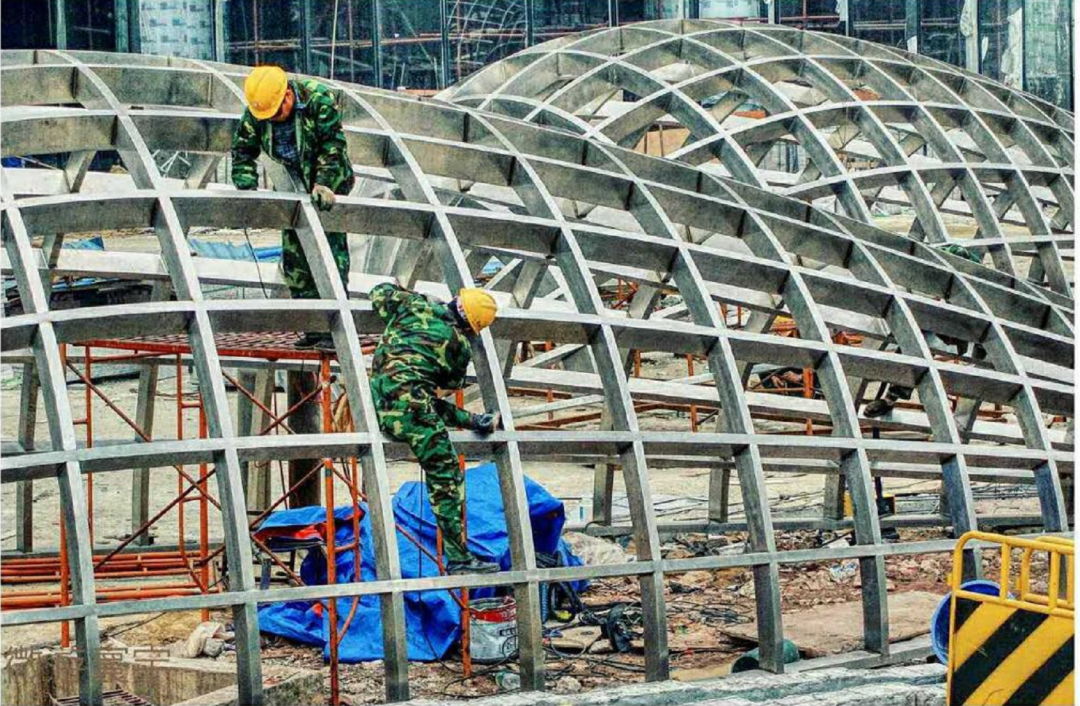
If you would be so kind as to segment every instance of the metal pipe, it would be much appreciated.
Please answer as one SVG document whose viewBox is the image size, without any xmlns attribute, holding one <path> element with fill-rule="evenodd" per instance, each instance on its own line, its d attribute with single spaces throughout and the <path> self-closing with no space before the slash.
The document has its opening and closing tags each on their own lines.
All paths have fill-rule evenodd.
<svg viewBox="0 0 1080 706">
<path fill-rule="evenodd" d="M 325 489 L 326 523 L 327 585 L 333 586 L 336 582 L 336 523 L 334 501 L 334 476 L 332 460 L 323 458 L 322 463 Z M 328 643 L 330 664 L 330 706 L 340 706 L 339 643 L 337 613 L 337 598 L 329 598 L 328 603 L 329 637 Z M 331 393 L 329 384 L 325 384 L 329 379 L 329 357 L 324 355 L 320 363 L 320 372 L 318 389 L 322 391 L 320 402 L 322 417 L 322 433 L 332 433 Z"/>
</svg>

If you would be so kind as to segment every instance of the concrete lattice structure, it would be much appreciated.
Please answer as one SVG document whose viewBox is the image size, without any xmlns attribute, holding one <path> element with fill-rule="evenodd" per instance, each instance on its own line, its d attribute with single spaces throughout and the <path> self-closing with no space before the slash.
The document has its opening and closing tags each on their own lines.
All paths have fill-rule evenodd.
<svg viewBox="0 0 1080 706">
<path fill-rule="evenodd" d="M 400 700 L 409 693 L 402 592 L 463 586 L 511 585 L 517 598 L 522 688 L 544 687 L 538 585 L 542 580 L 631 575 L 640 580 L 648 680 L 668 677 L 665 573 L 753 566 L 763 665 L 781 670 L 780 564 L 847 558 L 860 561 L 867 651 L 888 654 L 887 556 L 949 550 L 953 540 L 883 543 L 871 475 L 941 480 L 949 511 L 939 522 L 961 532 L 978 526 L 971 481 L 1035 484 L 1046 531 L 1067 529 L 1061 474 L 1072 472 L 1072 434 L 1045 416 L 1073 414 L 1072 295 L 1016 277 L 1003 265 L 1019 248 L 990 243 L 998 270 L 944 255 L 924 243 L 672 160 L 653 159 L 598 139 L 520 122 L 497 114 L 338 83 L 350 153 L 360 178 L 355 192 L 321 215 L 268 164 L 277 191 L 244 192 L 206 186 L 228 147 L 241 107 L 245 67 L 142 56 L 48 51 L 2 53 L 3 156 L 68 153 L 67 169 L 3 169 L 3 273 L 16 279 L 26 313 L 3 319 L 3 351 L 31 350 L 51 441 L 3 459 L 2 482 L 55 477 L 60 487 L 73 586 L 72 606 L 2 613 L 0 626 L 73 620 L 83 656 L 82 690 L 86 704 L 100 697 L 100 617 L 208 607 L 233 609 L 241 703 L 261 701 L 256 604 L 373 593 L 382 597 L 387 697 Z M 389 277 L 444 295 L 472 282 L 491 254 L 509 262 L 489 285 L 501 302 L 501 316 L 475 347 L 473 379 L 487 408 L 503 413 L 507 430 L 485 438 L 455 433 L 462 452 L 493 457 L 500 469 L 513 561 L 512 571 L 491 576 L 401 580 L 386 469 L 387 455 L 402 452 L 378 434 L 358 335 L 380 332 L 364 292 Z M 230 578 L 227 591 L 206 595 L 97 603 L 82 474 L 156 468 L 179 462 L 214 464 Z M 242 489 L 242 462 L 308 456 L 358 456 L 372 516 L 377 582 L 256 590 Z M 78 447 L 59 344 L 150 334 L 186 334 L 206 409 L 210 438 Z M 232 416 L 221 370 L 245 364 L 218 356 L 214 333 L 330 330 L 356 433 L 242 437 Z M 600 465 L 601 505 L 611 497 L 605 469 L 622 469 L 638 561 L 614 566 L 537 569 L 522 481 L 522 459 L 560 459 Z M 270 267 L 192 257 L 185 239 L 192 228 L 276 228 L 297 227 L 323 298 L 310 301 L 213 299 L 203 294 L 208 283 L 282 288 L 281 274 Z M 830 526 L 855 528 L 856 544 L 845 549 L 778 550 L 764 471 L 810 472 L 847 480 L 855 517 Z M 745 554 L 664 560 L 649 477 L 673 465 L 712 467 L 709 510 L 717 528 L 748 532 Z M 519 431 L 511 407 L 510 387 L 555 388 L 606 408 L 604 429 L 593 431 Z M 149 303 L 50 311 L 48 287 L 60 275 L 107 276 L 157 284 L 160 297 Z M 923 409 L 898 412 L 880 428 L 914 432 L 914 439 L 872 438 L 856 411 L 875 380 L 915 386 Z M 716 432 L 641 431 L 634 403 L 644 400 L 721 406 Z M 754 362 L 814 369 L 823 401 L 746 392 L 744 379 Z M 56 233 L 152 228 L 159 253 L 60 251 Z M 630 350 L 694 354 L 707 360 L 708 374 L 677 382 L 627 378 Z M 574 372 L 514 361 L 511 342 L 545 340 L 585 349 L 593 371 Z M 1057 155 L 1050 165 L 998 164 L 1018 202 L 1036 198 L 1028 186 L 1045 183 L 1064 200 L 1066 166 Z M 337 279 L 323 229 L 362 234 L 370 246 L 346 286 Z M 730 328 L 717 302 L 793 319 L 800 338 Z M 1057 132 L 1064 146 L 1071 117 L 1059 112 L 1036 119 L 1031 98 L 1015 97 L 1009 115 L 1015 134 Z M 758 415 L 831 423 L 832 436 L 760 433 L 753 418 Z M 615 277 L 639 284 L 628 312 L 607 309 L 596 284 Z M 163 179 L 154 162 L 154 150 L 191 152 L 195 157 L 186 181 Z M 1062 240 L 1046 227 L 1029 240 L 1055 286 Z M 926 332 L 983 344 L 986 360 L 957 359 Z M 119 152 L 126 174 L 86 173 L 92 155 L 105 149 Z M 858 199 L 859 179 L 820 167 L 845 204 Z M 733 472 L 741 489 L 746 521 L 728 522 L 724 497 Z M 1005 405 L 1016 423 L 990 423 L 974 418 L 981 403 Z M 981 185 L 984 171 L 972 164 L 953 168 L 958 181 Z M 731 140 L 713 139 L 745 173 L 754 176 Z M 859 347 L 833 342 L 835 331 L 859 331 L 868 343 Z M 911 193 L 932 199 L 933 189 L 918 172 Z M 820 138 L 807 134 L 804 147 L 834 154 Z M 660 292 L 677 292 L 680 303 L 660 310 Z M 907 69 L 938 85 L 921 60 Z M 620 29 L 612 36 L 643 37 L 653 30 Z M 792 119 L 808 134 L 812 119 L 801 113 Z M 961 398 L 956 417 L 948 395 Z M 905 110 L 928 111 L 913 99 Z"/>
<path fill-rule="evenodd" d="M 447 100 L 575 132 L 600 141 L 633 148 L 656 123 L 687 130 L 684 139 L 665 156 L 805 200 L 835 199 L 845 214 L 869 222 L 875 204 L 902 205 L 915 210 L 910 235 L 933 244 L 951 239 L 944 215 L 961 216 L 977 231 L 969 245 L 1004 272 L 1022 274 L 1067 294 L 1070 281 L 1062 262 L 1062 252 L 1072 255 L 1074 115 L 1051 104 L 980 76 L 922 56 L 843 36 L 805 32 L 777 25 L 754 26 L 699 20 L 650 22 L 565 37 L 543 43 L 490 66 L 439 95 Z M 762 161 L 776 145 L 798 145 L 801 158 L 788 171 L 766 170 Z"/>
</svg>

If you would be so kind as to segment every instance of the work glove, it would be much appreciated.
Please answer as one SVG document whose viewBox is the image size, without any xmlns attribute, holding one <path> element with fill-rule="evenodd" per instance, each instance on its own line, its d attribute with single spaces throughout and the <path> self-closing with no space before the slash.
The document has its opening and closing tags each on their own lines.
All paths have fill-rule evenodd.
<svg viewBox="0 0 1080 706">
<path fill-rule="evenodd" d="M 313 204 L 321 211 L 327 211 L 331 210 L 335 202 L 335 194 L 331 189 L 321 184 L 316 184 L 312 191 L 311 195 Z"/>
<path fill-rule="evenodd" d="M 492 414 L 488 413 L 480 414 L 473 413 L 471 426 L 473 431 L 486 435 L 502 428 L 502 423 L 501 414 L 496 413 Z"/>
</svg>

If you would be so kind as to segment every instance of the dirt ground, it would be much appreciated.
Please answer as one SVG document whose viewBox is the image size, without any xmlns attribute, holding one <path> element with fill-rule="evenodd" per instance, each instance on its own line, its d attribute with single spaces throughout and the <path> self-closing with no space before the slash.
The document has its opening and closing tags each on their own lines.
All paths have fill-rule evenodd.
<svg viewBox="0 0 1080 706">
<path fill-rule="evenodd" d="M 669 576 L 664 586 L 673 679 L 692 680 L 727 674 L 734 660 L 755 645 L 726 635 L 725 628 L 753 620 L 755 607 L 752 577 L 748 569 L 695 571 Z M 639 641 L 633 640 L 630 652 L 616 653 L 598 628 L 580 624 L 589 621 L 581 616 L 567 626 L 550 621 L 545 630 L 547 687 L 556 693 L 566 693 L 643 680 L 644 658 Z M 783 619 L 791 621 L 799 610 L 814 605 L 859 601 L 861 593 L 858 571 L 848 571 L 848 562 L 820 562 L 780 568 Z M 505 691 L 507 676 L 517 670 L 515 665 L 474 665 L 473 678 L 465 679 L 459 653 L 455 652 L 442 662 L 410 664 L 410 683 L 414 698 L 475 697 Z M 197 612 L 103 619 L 103 641 L 108 644 L 168 646 L 176 652 L 201 620 Z M 946 554 L 886 558 L 889 596 L 909 591 L 926 591 L 941 595 L 946 592 L 952 557 Z M 341 665 L 342 694 L 350 704 L 381 702 L 382 668 L 381 662 Z M 262 662 L 311 669 L 324 669 L 322 650 L 264 635 L 262 649 Z M 641 594 L 634 578 L 595 580 L 583 597 L 587 613 L 597 610 L 599 615 L 612 604 L 637 602 Z M 675 559 L 723 551 L 733 539 L 686 533 L 665 542 L 664 559 Z M 55 643 L 58 631 L 49 636 L 40 627 L 3 629 L 5 650 L 17 646 L 43 646 Z M 819 546 L 843 538 L 835 533 L 782 532 L 778 540 L 783 550 Z M 925 530 L 901 530 L 903 542 L 939 538 L 941 534 Z M 996 577 L 999 567 L 997 554 L 982 557 L 986 575 Z M 1045 563 L 1036 561 L 1034 572 L 1044 588 Z M 226 612 L 214 612 L 210 619 L 226 624 L 230 618 Z M 230 661 L 235 656 L 227 649 L 217 660 Z"/>
</svg>

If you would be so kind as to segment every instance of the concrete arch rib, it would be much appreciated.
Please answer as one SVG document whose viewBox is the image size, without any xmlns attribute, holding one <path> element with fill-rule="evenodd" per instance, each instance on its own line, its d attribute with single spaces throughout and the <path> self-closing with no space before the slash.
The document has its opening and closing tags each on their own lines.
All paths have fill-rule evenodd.
<svg viewBox="0 0 1080 706">
<path fill-rule="evenodd" d="M 71 522 L 71 555 L 81 571 L 80 600 L 64 608 L 0 613 L 3 627 L 75 619 L 92 656 L 100 618 L 163 610 L 232 609 L 244 636 L 257 638 L 256 607 L 268 603 L 379 595 L 388 700 L 409 696 L 403 598 L 407 592 L 504 585 L 517 597 L 524 689 L 545 686 L 539 588 L 553 580 L 629 577 L 642 587 L 648 679 L 670 675 L 665 585 L 673 573 L 741 567 L 753 573 L 764 667 L 781 672 L 780 568 L 842 557 L 857 560 L 863 570 L 864 644 L 881 663 L 889 659 L 884 569 L 885 557 L 950 549 L 949 539 L 885 544 L 880 534 L 897 520 L 876 515 L 873 478 L 944 482 L 950 515 L 918 519 L 933 527 L 967 528 L 1002 519 L 974 506 L 973 483 L 1023 484 L 1038 490 L 1029 502 L 1049 532 L 1068 528 L 1061 478 L 1073 467 L 1071 430 L 1048 417 L 1072 415 L 1074 361 L 1071 288 L 1047 287 L 1056 252 L 1068 249 L 1071 223 L 1054 212 L 1072 193 L 1054 181 L 1072 178 L 1059 150 L 1073 139 L 1060 114 L 978 80 L 965 90 L 945 68 L 847 43 L 704 22 L 622 29 L 535 48 L 500 73 L 480 72 L 456 105 L 330 82 L 340 101 L 352 167 L 377 187 L 341 197 L 332 212 L 317 213 L 306 195 L 283 190 L 240 193 L 214 181 L 206 166 L 227 154 L 246 68 L 200 62 L 171 65 L 148 57 L 113 55 L 3 53 L 0 80 L 47 86 L 57 105 L 30 107 L 22 91 L 4 89 L 2 156 L 118 149 L 129 174 L 106 174 L 71 165 L 81 189 L 52 169 L 1 167 L 3 234 L 0 273 L 15 280 L 29 307 L 0 321 L 3 354 L 40 366 L 53 440 L 0 458 L 0 483 L 55 476 L 68 487 L 64 511 L 79 515 L 81 474 L 159 467 L 175 458 L 217 464 L 231 575 L 229 591 L 165 599 L 95 602 L 87 523 Z M 488 409 L 503 412 L 508 428 L 487 438 L 453 431 L 460 452 L 497 461 L 513 566 L 495 577 L 403 578 L 395 544 L 387 463 L 401 452 L 378 432 L 359 338 L 380 333 L 366 292 L 392 276 L 438 297 L 471 283 L 489 255 L 508 265 L 489 285 L 502 311 L 478 344 L 470 377 Z M 254 459 L 301 459 L 314 447 L 359 459 L 374 527 L 376 579 L 350 585 L 253 587 L 244 503 L 236 469 Z M 60 345 L 164 330 L 186 333 L 212 421 L 209 438 L 79 447 L 74 441 L 59 356 Z M 217 333 L 308 329 L 312 324 L 332 332 L 355 432 L 308 437 L 247 437 L 234 420 L 220 372 L 258 367 L 218 353 Z M 622 466 L 631 519 L 614 521 L 603 532 L 633 532 L 638 561 L 608 566 L 538 568 L 524 489 L 526 462 Z M 496 88 L 529 86 L 528 73 L 577 53 L 608 64 L 607 50 L 649 97 L 698 122 L 679 159 L 657 159 L 620 147 L 571 105 L 551 105 L 552 77 L 539 97 Z M 971 243 L 994 268 L 934 253 L 926 243 L 878 228 L 853 209 L 834 214 L 785 195 L 755 157 L 785 114 L 827 167 L 805 183 L 785 184 L 810 200 L 845 189 L 859 200 L 911 199 L 927 212 L 927 240 L 946 239 L 962 193 L 981 232 Z M 707 468 L 718 496 L 723 472 L 738 480 L 746 516 L 711 517 L 698 531 L 747 534 L 745 554 L 672 558 L 662 554 L 661 533 L 686 530 L 687 523 L 662 523 L 651 497 L 661 473 L 686 467 Z M 304 302 L 282 299 L 284 280 L 271 266 L 190 256 L 188 233 L 201 228 L 297 228 L 321 297 Z M 822 101 L 784 93 L 761 122 L 712 126 L 700 92 L 720 75 L 753 71 L 745 85 L 772 92 L 781 63 L 820 78 Z M 783 517 L 769 503 L 765 476 L 796 472 L 834 477 L 839 470 L 850 485 L 853 518 Z M 111 307 L 50 308 L 46 282 L 65 276 L 110 278 L 173 289 L 177 298 Z M 156 237 L 159 252 L 49 250 L 42 235 L 139 227 Z M 362 234 L 412 258 L 395 269 L 389 256 L 339 282 L 324 232 Z M 916 386 L 919 402 L 878 421 L 860 417 L 850 379 Z M 745 387 L 753 364 L 813 369 L 824 395 L 789 398 Z M 828 136 L 807 132 L 838 124 L 841 112 L 856 119 L 883 163 L 852 172 Z M 623 365 L 629 350 L 706 360 L 707 372 L 676 379 L 628 375 Z M 787 548 L 775 532 L 806 527 L 855 530 L 856 544 L 842 549 Z M 690 432 L 659 423 L 654 407 L 723 409 L 719 430 Z M 553 428 L 529 420 L 576 406 L 607 409 L 611 427 Z M 926 331 L 984 343 L 992 364 L 940 358 Z M 160 174 L 151 156 L 157 148 L 200 153 L 198 178 L 172 179 Z M 949 396 L 1010 406 L 1017 421 L 954 420 Z M 711 144 L 742 149 L 751 183 L 710 173 Z M 699 62 L 702 73 L 668 82 L 649 46 L 659 43 Z M 860 63 L 882 88 L 881 100 L 868 100 L 835 69 L 838 61 Z M 258 642 L 239 665 L 244 703 L 259 703 Z M 910 135 L 894 127 L 921 124 L 941 163 L 912 163 Z M 644 291 L 628 313 L 610 305 L 603 290 L 619 278 Z M 278 297 L 249 300 L 207 297 L 207 286 L 260 287 Z M 512 342 L 556 343 L 552 353 L 524 363 L 509 353 Z M 753 311 L 753 326 L 728 326 L 720 305 Z M 1013 235 L 1033 209 L 1044 211 L 1042 231 Z M 800 338 L 772 335 L 769 323 L 789 316 Z M 962 115 L 971 141 L 946 147 Z M 557 366 L 570 351 L 583 351 L 589 364 Z M 832 436 L 804 436 L 806 421 L 831 428 Z M 839 331 L 859 333 L 863 346 L 836 344 Z M 535 110 L 532 119 L 557 123 L 559 130 L 513 118 Z M 549 389 L 560 399 L 540 405 L 529 399 Z M 877 193 L 905 180 L 910 191 Z M 764 421 L 793 425 L 765 434 Z M 97 696 L 84 678 L 84 701 Z M 117 85 L 126 76 L 145 87 Z"/>
<path fill-rule="evenodd" d="M 687 140 L 670 157 L 699 164 L 717 159 L 736 178 L 751 184 L 775 184 L 801 199 L 838 195 L 849 215 L 873 223 L 871 207 L 912 209 L 916 234 L 936 242 L 966 242 L 968 223 L 974 224 L 974 244 L 985 238 L 995 267 L 1009 273 L 1018 271 L 1058 292 L 1070 293 L 1059 243 L 1046 241 L 1031 247 L 1024 239 L 1062 233 L 1071 236 L 1074 195 L 1070 147 L 1074 142 L 1072 117 L 1068 112 L 974 74 L 898 50 L 834 35 L 818 35 L 778 26 L 739 26 L 719 21 L 699 20 L 682 22 L 646 22 L 618 29 L 619 42 L 601 42 L 597 33 L 580 40 L 551 42 L 528 48 L 505 81 L 497 63 L 466 83 L 439 94 L 444 100 L 496 105 L 528 104 L 527 120 L 539 120 L 551 110 L 559 111 L 558 127 L 604 136 L 616 125 L 634 126 L 637 134 L 653 128 L 687 131 Z M 697 105 L 709 82 L 722 78 L 730 84 L 726 96 L 745 90 L 745 99 L 764 107 L 765 117 L 731 112 L 737 104 L 713 114 Z M 589 53 L 591 61 L 602 61 L 554 92 L 534 92 L 546 82 L 531 79 L 577 53 Z M 811 161 L 791 176 L 761 161 L 778 149 L 797 144 Z M 574 101 L 574 95 L 591 96 L 596 91 L 580 88 L 590 82 L 641 94 L 610 98 L 597 124 L 592 105 Z M 685 78 L 682 46 L 691 44 L 715 64 Z M 831 122 L 815 123 L 827 114 L 857 127 L 859 134 L 841 139 Z M 1022 232 L 1013 227 L 1012 212 L 1019 212 Z M 979 169 L 988 162 L 1003 165 L 997 170 Z M 638 89 L 648 82 L 654 87 L 642 95 Z M 929 156 L 919 155 L 925 145 L 934 150 Z"/>
</svg>

